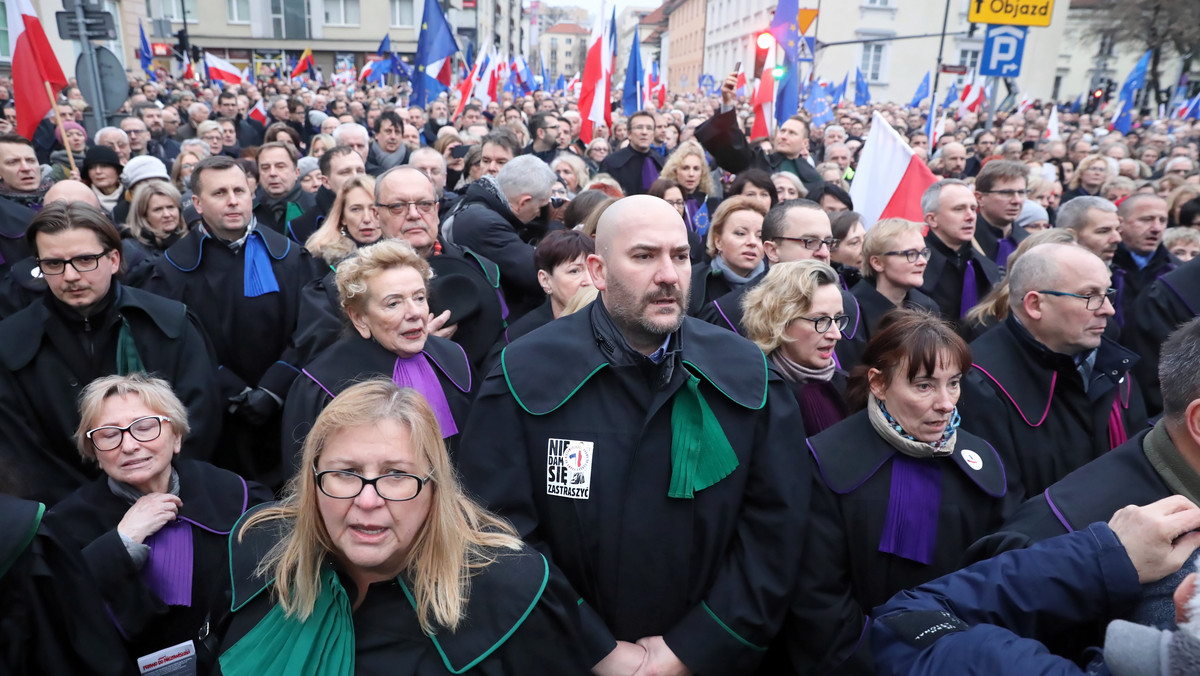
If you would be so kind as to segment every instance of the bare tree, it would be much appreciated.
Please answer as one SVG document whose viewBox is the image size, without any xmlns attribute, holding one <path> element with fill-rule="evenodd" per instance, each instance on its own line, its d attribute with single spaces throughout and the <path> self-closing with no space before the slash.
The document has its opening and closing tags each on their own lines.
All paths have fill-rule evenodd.
<svg viewBox="0 0 1200 676">
<path fill-rule="evenodd" d="M 1092 0 L 1089 4 L 1094 12 L 1088 33 L 1095 37 L 1110 36 L 1114 43 L 1135 45 L 1152 52 L 1146 86 L 1142 94 L 1143 106 L 1148 100 L 1152 89 L 1157 103 L 1165 103 L 1170 94 L 1160 86 L 1160 65 L 1164 55 L 1164 49 L 1170 49 L 1181 57 L 1184 72 L 1188 72 L 1192 60 L 1200 48 L 1200 0 Z"/>
</svg>

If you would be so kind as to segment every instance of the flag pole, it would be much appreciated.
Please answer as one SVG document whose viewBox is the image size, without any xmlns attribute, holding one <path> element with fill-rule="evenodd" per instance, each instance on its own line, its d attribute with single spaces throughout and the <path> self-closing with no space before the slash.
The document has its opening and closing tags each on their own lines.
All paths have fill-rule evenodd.
<svg viewBox="0 0 1200 676">
<path fill-rule="evenodd" d="M 78 173 L 73 154 L 68 145 L 63 120 L 59 111 L 57 102 L 54 96 L 50 82 L 44 82 L 46 92 L 49 98 L 56 122 L 63 144 L 66 149 L 70 167 L 72 172 Z"/>
</svg>

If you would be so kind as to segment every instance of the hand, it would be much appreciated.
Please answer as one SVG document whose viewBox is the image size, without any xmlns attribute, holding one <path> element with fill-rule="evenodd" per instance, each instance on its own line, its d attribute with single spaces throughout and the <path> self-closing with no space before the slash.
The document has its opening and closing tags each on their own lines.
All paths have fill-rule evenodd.
<svg viewBox="0 0 1200 676">
<path fill-rule="evenodd" d="M 246 387 L 242 392 L 229 399 L 230 412 L 253 426 L 263 426 L 280 408 L 280 403 L 277 397 L 264 388 L 254 388 Z"/>
<path fill-rule="evenodd" d="M 68 179 L 76 181 L 81 181 L 80 173 L 79 169 L 69 171 Z"/>
<path fill-rule="evenodd" d="M 427 332 L 431 335 L 446 339 L 450 339 L 455 333 L 457 329 L 457 324 L 445 326 L 450 316 L 450 310 L 447 310 L 435 317 L 431 312 L 427 322 Z"/>
<path fill-rule="evenodd" d="M 178 510 L 182 503 L 179 497 L 170 494 L 152 493 L 141 497 L 131 506 L 117 526 L 117 531 L 140 545 L 147 538 L 159 531 L 164 525 L 176 519 Z"/>
<path fill-rule="evenodd" d="M 597 676 L 632 676 L 641 668 L 647 658 L 647 652 L 643 647 L 626 641 L 617 641 L 617 646 L 602 660 L 592 668 L 592 673 Z"/>
<path fill-rule="evenodd" d="M 667 645 L 661 636 L 641 638 L 636 644 L 645 648 L 648 656 L 634 676 L 691 676 L 692 673 L 688 667 L 684 665 Z"/>
<path fill-rule="evenodd" d="M 722 104 L 726 106 L 731 105 L 735 102 L 737 83 L 737 73 L 735 72 L 728 76 L 723 82 L 721 90 L 722 100 Z"/>
<path fill-rule="evenodd" d="M 1108 524 L 1121 542 L 1138 573 L 1139 581 L 1143 584 L 1159 580 L 1179 570 L 1200 545 L 1200 509 L 1183 496 L 1175 495 L 1143 507 L 1130 505 L 1117 511 Z"/>
</svg>

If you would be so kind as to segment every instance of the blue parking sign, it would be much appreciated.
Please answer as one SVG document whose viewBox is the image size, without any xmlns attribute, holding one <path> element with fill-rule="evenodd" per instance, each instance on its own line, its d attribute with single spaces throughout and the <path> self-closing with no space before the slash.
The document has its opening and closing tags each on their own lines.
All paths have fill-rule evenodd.
<svg viewBox="0 0 1200 676">
<path fill-rule="evenodd" d="M 1028 31 L 1027 27 L 1006 25 L 989 25 L 986 32 L 984 45 L 978 72 L 983 76 L 1016 77 L 1020 75 L 1024 47 Z"/>
</svg>

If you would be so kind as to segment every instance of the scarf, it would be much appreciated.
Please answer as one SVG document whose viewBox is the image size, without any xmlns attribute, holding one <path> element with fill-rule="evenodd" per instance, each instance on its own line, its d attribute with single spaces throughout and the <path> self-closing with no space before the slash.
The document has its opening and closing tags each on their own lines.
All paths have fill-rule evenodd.
<svg viewBox="0 0 1200 676">
<path fill-rule="evenodd" d="M 735 286 L 740 286 L 745 284 L 758 277 L 765 269 L 765 259 L 760 259 L 755 269 L 745 276 L 740 275 L 732 270 L 720 254 L 719 254 L 712 259 L 710 265 L 712 270 L 720 273 L 726 281 Z"/>
<path fill-rule="evenodd" d="M 942 473 L 940 464 L 930 460 L 951 455 L 954 448 L 960 418 L 956 409 L 941 439 L 933 444 L 917 441 L 903 429 L 887 411 L 885 404 L 869 394 L 867 407 L 870 423 L 879 436 L 901 453 L 893 457 L 889 502 L 878 550 L 927 565 L 932 562 L 935 551 L 939 516 Z"/>
<path fill-rule="evenodd" d="M 1159 421 L 1144 438 L 1142 444 L 1144 454 L 1157 473 L 1170 488 L 1174 494 L 1183 495 L 1195 504 L 1200 505 L 1200 476 L 1181 455 L 1168 433 L 1164 422 Z"/>
<path fill-rule="evenodd" d="M 146 370 L 136 346 L 128 320 L 122 315 L 120 328 L 118 334 L 116 362 L 118 375 L 126 375 L 137 372 L 142 372 Z"/>
<path fill-rule="evenodd" d="M 166 524 L 143 542 L 150 550 L 149 556 L 141 571 L 142 578 L 147 587 L 168 606 L 191 606 L 192 594 L 194 551 L 192 526 L 182 519 L 177 519 Z M 128 484 L 109 478 L 108 485 L 113 494 L 132 504 L 143 496 L 142 492 Z M 173 495 L 179 496 L 180 484 L 178 473 L 172 467 L 168 491 Z"/>
<path fill-rule="evenodd" d="M 111 194 L 105 194 L 96 187 L 92 185 L 91 189 L 99 201 L 102 208 L 107 212 L 111 214 L 119 201 L 123 193 L 122 187 L 118 184 Z"/>
<path fill-rule="evenodd" d="M 442 438 L 448 438 L 457 434 L 458 429 L 444 391 L 425 353 L 421 352 L 409 358 L 398 357 L 395 363 L 392 380 L 399 387 L 413 389 L 423 396 L 432 408 L 442 433 Z"/>
<path fill-rule="evenodd" d="M 831 361 L 828 366 L 820 369 L 812 369 L 795 362 L 784 355 L 782 349 L 776 349 L 767 358 L 775 365 L 786 380 L 795 383 L 803 383 L 811 381 L 830 381 L 836 369 L 836 365 Z"/>
<path fill-rule="evenodd" d="M 355 673 L 355 644 L 354 623 L 350 599 L 335 572 L 327 566 L 321 571 L 320 590 L 310 615 L 305 620 L 286 615 L 278 603 L 251 629 L 218 658 L 222 673 L 228 676 L 336 676 Z"/>
<path fill-rule="evenodd" d="M 244 296 L 248 298 L 279 292 L 280 288 L 271 264 L 271 258 L 261 233 L 252 233 L 244 239 L 245 257 L 244 264 Z"/>
<path fill-rule="evenodd" d="M 50 180 L 44 180 L 37 188 L 32 191 L 17 191 L 10 188 L 2 183 L 0 183 L 0 198 L 6 199 L 36 211 L 40 209 L 44 198 L 45 194 L 54 183 Z"/>
</svg>

